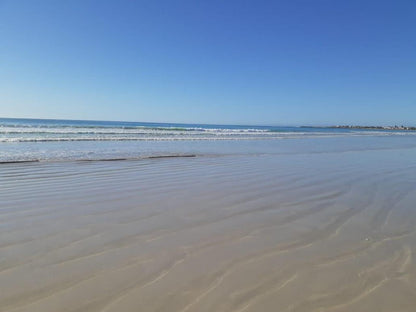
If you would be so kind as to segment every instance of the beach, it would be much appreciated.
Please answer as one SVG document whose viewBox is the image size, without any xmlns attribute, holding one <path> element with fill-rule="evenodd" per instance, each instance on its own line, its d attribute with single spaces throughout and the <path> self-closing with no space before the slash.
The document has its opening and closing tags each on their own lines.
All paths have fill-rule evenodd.
<svg viewBox="0 0 416 312">
<path fill-rule="evenodd" d="M 416 43 L 416 1 L 0 1 L 0 312 L 416 312 Z"/>
<path fill-rule="evenodd" d="M 416 214 L 414 208 L 416 197 L 416 147 L 410 138 L 325 138 L 263 141 L 251 144 L 253 152 L 248 152 L 246 143 L 229 143 L 226 152 L 214 154 L 220 143 L 212 143 L 211 152 L 201 152 L 194 146 L 195 157 L 186 157 L 182 150 L 175 158 L 142 158 L 108 161 L 62 160 L 1 164 L 0 187 L 0 310 L 13 312 L 100 311 L 351 311 L 414 311 L 416 304 L 416 269 L 414 262 L 416 247 Z"/>
</svg>

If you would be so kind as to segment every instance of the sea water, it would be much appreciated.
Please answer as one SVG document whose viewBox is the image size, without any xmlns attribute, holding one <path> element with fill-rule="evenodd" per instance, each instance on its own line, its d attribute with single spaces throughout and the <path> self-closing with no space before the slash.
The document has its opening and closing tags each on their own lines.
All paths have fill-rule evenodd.
<svg viewBox="0 0 416 312">
<path fill-rule="evenodd" d="M 29 161 L 88 160 L 123 158 L 127 159 L 157 156 L 164 156 L 232 154 L 294 153 L 301 152 L 323 152 L 364 149 L 408 148 L 416 146 L 415 139 L 416 132 L 406 131 L 328 128 L 310 127 L 296 127 L 225 125 L 186 124 L 104 121 L 34 119 L 20 119 L 0 118 L 0 162 Z"/>
</svg>

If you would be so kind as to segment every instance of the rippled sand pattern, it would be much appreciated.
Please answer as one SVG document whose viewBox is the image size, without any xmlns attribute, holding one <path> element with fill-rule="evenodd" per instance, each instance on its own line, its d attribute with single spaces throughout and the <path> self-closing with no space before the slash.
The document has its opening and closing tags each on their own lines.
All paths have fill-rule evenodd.
<svg viewBox="0 0 416 312">
<path fill-rule="evenodd" d="M 416 311 L 416 268 L 415 264 L 416 240 L 416 162 L 409 151 L 368 152 L 338 153 L 320 155 L 199 157 L 183 159 L 151 159 L 138 161 L 38 163 L 1 165 L 0 173 L 0 311 L 21 312 L 93 311 L 110 312 L 137 311 L 176 311 L 180 312 L 205 311 Z"/>
</svg>

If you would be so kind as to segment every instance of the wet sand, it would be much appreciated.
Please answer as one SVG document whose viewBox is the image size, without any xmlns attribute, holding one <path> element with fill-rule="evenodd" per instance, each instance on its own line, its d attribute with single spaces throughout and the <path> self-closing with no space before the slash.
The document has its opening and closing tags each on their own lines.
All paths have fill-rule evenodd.
<svg viewBox="0 0 416 312">
<path fill-rule="evenodd" d="M 20 312 L 95 311 L 108 312 L 139 311 L 176 311 L 180 312 L 205 311 L 416 311 L 416 268 L 414 259 L 416 250 L 416 153 L 414 149 L 401 150 L 367 151 L 287 155 L 260 155 L 151 159 L 133 161 L 99 162 L 55 162 L 0 165 L 0 311 Z"/>
</svg>

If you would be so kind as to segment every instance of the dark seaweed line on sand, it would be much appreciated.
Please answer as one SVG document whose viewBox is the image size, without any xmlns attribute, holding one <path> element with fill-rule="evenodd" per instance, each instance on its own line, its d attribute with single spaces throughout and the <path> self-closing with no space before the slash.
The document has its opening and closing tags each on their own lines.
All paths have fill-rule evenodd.
<svg viewBox="0 0 416 312">
<path fill-rule="evenodd" d="M 195 154 L 185 154 L 183 155 L 159 155 L 139 157 L 134 157 L 128 158 L 130 157 L 122 158 L 113 158 L 91 159 L 78 159 L 56 160 L 46 160 L 48 159 L 42 160 L 38 159 L 28 160 L 16 160 L 4 161 L 0 161 L 0 165 L 17 164 L 29 163 L 46 162 L 63 162 L 67 161 L 69 162 L 74 161 L 79 162 L 83 162 L 112 161 L 126 161 L 153 159 L 176 158 L 188 158 L 197 157 L 197 155 Z"/>
</svg>

